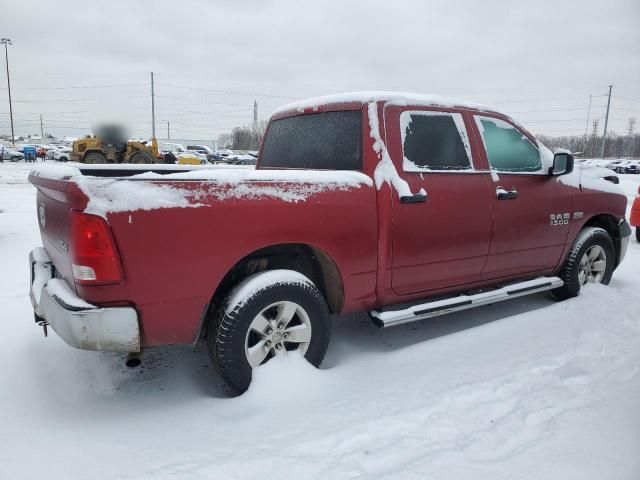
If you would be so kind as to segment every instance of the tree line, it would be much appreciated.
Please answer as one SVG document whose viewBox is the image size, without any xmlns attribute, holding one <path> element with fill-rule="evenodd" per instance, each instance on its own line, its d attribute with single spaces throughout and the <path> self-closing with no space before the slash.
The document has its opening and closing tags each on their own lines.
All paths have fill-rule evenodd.
<svg viewBox="0 0 640 480">
<path fill-rule="evenodd" d="M 576 153 L 580 152 L 580 156 L 584 158 L 599 158 L 601 154 L 602 136 L 597 136 L 593 135 L 587 136 L 583 135 L 577 136 L 558 136 L 538 135 L 538 137 L 546 146 L 552 150 L 556 148 L 564 148 Z M 640 134 L 622 136 L 614 134 L 607 135 L 604 154 L 604 158 L 620 158 L 625 157 L 640 158 Z"/>
<path fill-rule="evenodd" d="M 225 148 L 235 150 L 257 150 L 264 135 L 268 122 L 263 120 L 254 126 L 242 126 L 233 128 L 231 132 L 219 135 L 218 140 L 218 144 L 220 148 Z"/>
</svg>

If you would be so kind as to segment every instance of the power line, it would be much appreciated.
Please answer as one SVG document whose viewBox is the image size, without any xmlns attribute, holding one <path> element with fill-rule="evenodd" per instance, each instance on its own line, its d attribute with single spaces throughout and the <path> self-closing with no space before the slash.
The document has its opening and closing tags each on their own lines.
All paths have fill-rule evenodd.
<svg viewBox="0 0 640 480">
<path fill-rule="evenodd" d="M 517 99 L 502 100 L 488 101 L 484 101 L 484 103 L 529 103 L 542 102 L 555 101 L 576 100 L 587 99 L 590 97 L 589 96 L 567 97 L 546 98 L 542 99 L 523 99 L 515 100 Z M 608 95 L 593 95 L 593 98 L 605 97 Z"/>
<path fill-rule="evenodd" d="M 198 91 L 202 91 L 218 93 L 227 94 L 246 96 L 272 98 L 277 99 L 296 100 L 300 97 L 294 97 L 260 93 L 250 92 L 245 92 L 228 90 L 212 89 L 210 88 L 194 87 L 183 85 L 174 84 L 158 83 L 157 86 L 162 86 L 178 88 Z"/>
<path fill-rule="evenodd" d="M 627 97 L 623 97 L 615 95 L 613 95 L 612 98 L 614 98 L 631 101 L 636 102 L 640 102 L 640 99 L 631 98 Z"/>
<path fill-rule="evenodd" d="M 148 83 L 133 83 L 129 84 L 119 84 L 97 85 L 80 85 L 61 87 L 24 87 L 18 88 L 15 90 L 57 90 L 80 89 L 86 89 L 109 88 L 132 87 L 144 86 L 148 86 Z"/>
</svg>

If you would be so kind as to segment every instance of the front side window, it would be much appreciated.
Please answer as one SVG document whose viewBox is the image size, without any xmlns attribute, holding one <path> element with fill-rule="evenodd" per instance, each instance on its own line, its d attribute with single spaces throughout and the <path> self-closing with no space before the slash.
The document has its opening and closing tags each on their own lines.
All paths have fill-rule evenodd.
<svg viewBox="0 0 640 480">
<path fill-rule="evenodd" d="M 260 163 L 262 167 L 314 169 L 341 170 L 362 170 L 362 111 L 340 111 L 338 112 L 327 112 L 289 117 L 271 122 L 263 141 Z"/>
<path fill-rule="evenodd" d="M 536 172 L 541 170 L 541 158 L 537 147 L 519 130 L 509 123 L 502 120 L 490 117 L 476 116 L 476 122 L 482 136 L 489 163 L 492 169 L 503 172 Z"/>
<path fill-rule="evenodd" d="M 400 122 L 403 150 L 403 170 L 409 172 L 414 172 L 428 170 L 444 171 L 467 170 L 472 168 L 470 161 L 471 156 L 467 134 L 461 114 L 457 113 L 420 111 L 404 111 L 400 116 Z"/>
</svg>

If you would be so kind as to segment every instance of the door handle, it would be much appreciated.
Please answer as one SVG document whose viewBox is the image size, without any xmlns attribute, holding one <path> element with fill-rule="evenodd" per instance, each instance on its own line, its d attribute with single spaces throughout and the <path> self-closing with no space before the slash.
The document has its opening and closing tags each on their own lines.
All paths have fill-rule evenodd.
<svg viewBox="0 0 640 480">
<path fill-rule="evenodd" d="M 405 196 L 401 196 L 400 199 L 401 203 L 404 204 L 423 203 L 427 201 L 427 195 L 425 194 L 417 193 L 417 194 Z"/>
<path fill-rule="evenodd" d="M 503 188 L 504 187 L 498 186 L 496 189 L 496 196 L 498 200 L 510 200 L 517 199 L 518 197 L 518 193 L 514 186 L 513 188 L 512 186 L 512 190 L 508 191 Z"/>
</svg>

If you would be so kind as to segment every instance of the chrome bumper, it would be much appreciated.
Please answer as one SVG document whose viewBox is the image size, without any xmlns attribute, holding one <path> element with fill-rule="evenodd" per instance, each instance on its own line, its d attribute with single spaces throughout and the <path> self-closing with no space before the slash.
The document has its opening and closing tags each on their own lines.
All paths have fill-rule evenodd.
<svg viewBox="0 0 640 480">
<path fill-rule="evenodd" d="M 136 309 L 129 307 L 102 308 L 87 303 L 75 294 L 63 280 L 53 278 L 53 265 L 45 250 L 41 247 L 31 251 L 29 255 L 31 274 L 30 298 L 36 316 L 50 326 L 68 345 L 85 350 L 128 352 L 140 352 L 140 334 Z"/>
</svg>

